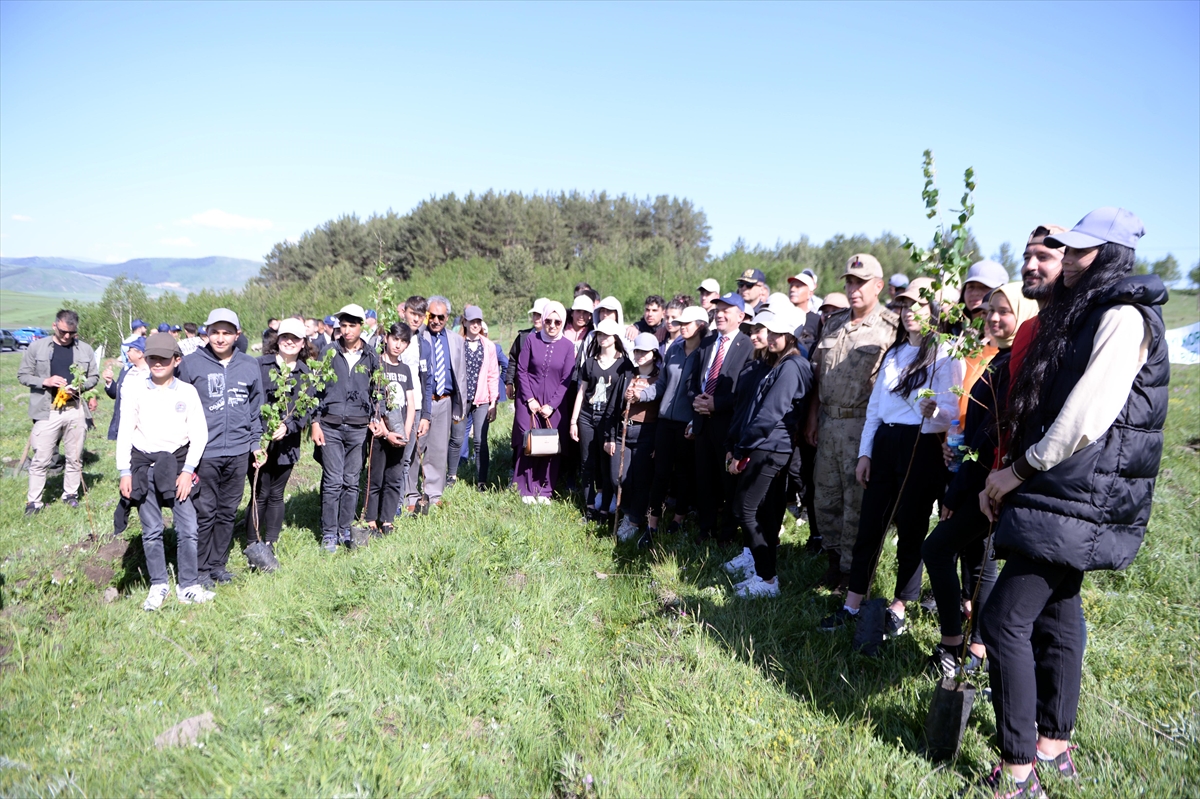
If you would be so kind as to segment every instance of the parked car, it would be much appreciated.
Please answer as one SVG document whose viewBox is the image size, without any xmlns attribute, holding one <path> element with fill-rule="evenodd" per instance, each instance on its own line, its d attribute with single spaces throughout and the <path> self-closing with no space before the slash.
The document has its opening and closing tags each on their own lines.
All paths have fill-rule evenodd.
<svg viewBox="0 0 1200 799">
<path fill-rule="evenodd" d="M 25 349 L 34 341 L 49 335 L 47 331 L 42 328 L 36 327 L 26 327 L 11 331 L 18 342 L 19 349 Z"/>
<path fill-rule="evenodd" d="M 0 351 L 14 351 L 21 348 L 17 339 L 11 330 L 6 329 L 0 329 Z"/>
</svg>

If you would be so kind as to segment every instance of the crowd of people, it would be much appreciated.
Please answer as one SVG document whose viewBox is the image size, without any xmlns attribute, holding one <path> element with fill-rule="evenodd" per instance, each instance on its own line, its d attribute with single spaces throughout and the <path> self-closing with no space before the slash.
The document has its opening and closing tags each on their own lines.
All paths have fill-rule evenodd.
<svg viewBox="0 0 1200 799">
<path fill-rule="evenodd" d="M 514 401 L 512 483 L 526 505 L 574 497 L 588 518 L 613 526 L 618 542 L 650 548 L 691 526 L 697 542 L 727 549 L 737 597 L 766 599 L 780 596 L 777 556 L 785 514 L 807 515 L 809 550 L 827 560 L 820 583 L 842 602 L 818 627 L 829 632 L 855 623 L 873 582 L 888 526 L 897 528 L 895 588 L 886 612 L 885 638 L 902 635 L 926 567 L 942 634 L 929 660 L 940 677 L 989 668 L 1002 762 L 986 783 L 1002 796 L 1042 796 L 1035 765 L 1073 777 L 1070 740 L 1078 706 L 1084 631 L 1079 593 L 1085 571 L 1127 567 L 1144 537 L 1161 450 L 1169 374 L 1160 308 L 1167 292 L 1157 277 L 1131 275 L 1142 222 L 1124 209 L 1100 208 L 1072 228 L 1038 224 L 1027 238 L 1020 281 L 992 260 L 973 265 L 960 288 L 884 273 L 877 259 L 863 252 L 848 259 L 839 292 L 817 297 L 817 277 L 807 270 L 788 278 L 787 292 L 772 293 L 762 272 L 748 269 L 727 294 L 710 278 L 689 294 L 647 297 L 638 320 L 627 324 L 621 302 L 581 282 L 568 303 L 541 297 L 507 351 L 491 339 L 480 308 L 468 304 L 457 316 L 447 296 L 408 297 L 385 330 L 374 312 L 351 303 L 327 318 L 272 319 L 254 356 L 235 312 L 215 308 L 203 325 L 163 326 L 149 335 L 139 319 L 122 347 L 123 369 L 99 374 L 91 348 L 76 339 L 77 315 L 61 310 L 48 337 L 25 352 L 19 379 L 32 389 L 33 451 L 26 513 L 40 511 L 47 466 L 61 438 L 67 461 L 63 502 L 78 502 L 85 412 L 78 395 L 101 381 L 117 403 L 108 437 L 116 440 L 121 498 L 114 526 L 123 531 L 131 509 L 140 515 L 151 586 L 143 607 L 155 611 L 169 595 L 161 509 L 171 507 L 178 541 L 176 597 L 183 603 L 210 601 L 232 575 L 226 568 L 246 479 L 255 484 L 247 534 L 273 548 L 283 526 L 284 491 L 308 430 L 321 468 L 321 546 L 330 553 L 351 544 L 359 511 L 373 534 L 387 535 L 400 518 L 438 507 L 461 472 L 482 492 L 508 482 L 492 471 L 487 436 L 500 401 Z M 283 407 L 265 431 L 262 407 Z"/>
</svg>

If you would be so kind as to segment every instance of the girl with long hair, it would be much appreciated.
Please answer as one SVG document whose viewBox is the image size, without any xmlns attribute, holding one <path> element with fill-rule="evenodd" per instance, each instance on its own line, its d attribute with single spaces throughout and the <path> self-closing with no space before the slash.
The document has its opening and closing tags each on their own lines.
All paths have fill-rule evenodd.
<svg viewBox="0 0 1200 799">
<path fill-rule="evenodd" d="M 680 328 L 679 340 L 667 348 L 657 381 L 640 391 L 627 390 L 626 399 L 641 402 L 659 401 L 658 423 L 654 441 L 654 475 L 648 502 L 647 528 L 639 542 L 639 547 L 649 547 L 658 533 L 659 521 L 665 511 L 666 497 L 675 498 L 674 515 L 667 532 L 678 532 L 691 505 L 694 480 L 694 442 L 685 435 L 693 414 L 693 376 L 701 366 L 699 348 L 708 328 L 708 312 L 698 306 L 688 306 L 673 324 Z"/>
<path fill-rule="evenodd" d="M 481 309 L 473 305 L 467 305 L 463 314 L 464 358 L 466 368 L 464 402 L 465 414 L 470 417 L 471 430 L 475 453 L 476 474 L 475 484 L 479 491 L 485 490 L 489 472 L 490 462 L 487 436 L 490 423 L 495 419 L 497 403 L 499 399 L 499 384 L 500 372 L 496 346 L 487 338 Z"/>
<path fill-rule="evenodd" d="M 383 385 L 377 404 L 378 419 L 372 421 L 368 491 L 364 512 L 368 526 L 374 534 L 388 535 L 392 532 L 404 489 L 404 458 L 408 444 L 415 433 L 417 375 L 409 364 L 402 362 L 403 355 L 411 344 L 412 330 L 404 321 L 392 324 L 384 337 L 380 363 Z"/>
<path fill-rule="evenodd" d="M 953 677 L 958 669 L 963 641 L 961 597 L 964 603 L 973 601 L 969 610 L 976 620 L 987 600 L 997 575 L 996 563 L 984 549 L 990 528 L 987 518 L 978 510 L 978 495 L 994 462 L 997 444 L 997 420 L 1007 395 L 1011 347 L 1018 327 L 1038 314 L 1037 302 L 1022 296 L 1022 284 L 1015 281 L 994 289 L 985 305 L 985 331 L 989 341 L 997 348 L 997 354 L 989 361 L 969 391 L 965 425 L 962 431 L 966 447 L 977 454 L 974 460 L 963 460 L 941 500 L 940 522 L 924 541 L 922 556 L 936 602 L 942 637 L 931 656 L 931 663 L 942 677 Z M 974 623 L 965 666 L 968 674 L 980 668 L 985 654 L 979 625 Z M 960 559 L 969 582 L 961 586 L 956 562 Z M 943 453 L 946 462 L 961 455 L 945 449 Z"/>
<path fill-rule="evenodd" d="M 270 433 L 271 441 L 267 448 L 267 458 L 259 469 L 250 469 L 248 474 L 256 500 L 246 514 L 247 536 L 252 541 L 260 538 L 274 551 L 284 523 L 284 493 L 292 471 L 301 456 L 301 435 L 311 420 L 312 411 L 298 415 L 294 412 L 301 390 L 299 376 L 312 372 L 307 362 L 313 357 L 312 346 L 307 337 L 303 322 L 293 317 L 282 321 L 278 330 L 267 337 L 263 355 L 258 358 L 261 371 L 266 403 L 274 403 L 280 398 L 276 380 L 276 374 L 289 375 L 293 381 L 286 400 L 288 413 L 283 421 Z M 252 486 L 257 478 L 257 487 Z"/>
<path fill-rule="evenodd" d="M 1001 763 L 983 783 L 995 796 L 1044 797 L 1035 763 L 1045 772 L 1075 777 L 1070 742 L 1078 712 L 1084 636 L 1079 592 L 1085 571 L 1125 569 L 1135 558 L 1146 530 L 1161 454 L 1170 370 L 1161 311 L 1168 294 L 1157 275 L 1132 276 L 1136 244 L 1145 231 L 1140 220 L 1127 210 L 1107 207 L 1089 213 L 1070 231 L 1045 237 L 1046 247 L 1066 247 L 1060 277 L 1039 319 L 1037 338 L 1015 375 L 1004 420 L 1008 465 L 991 473 L 980 496 L 981 511 L 997 522 L 993 540 L 997 554 L 1007 559 L 981 617 L 983 640 L 987 649 Z"/>
<path fill-rule="evenodd" d="M 608 519 L 613 487 L 608 477 L 607 460 L 613 454 L 607 445 L 612 439 L 612 431 L 622 417 L 623 404 L 621 392 L 627 373 L 633 369 L 626 358 L 625 346 L 621 338 L 623 331 L 614 319 L 605 318 L 598 326 L 586 353 L 579 365 L 577 375 L 577 389 L 569 427 L 571 439 L 579 444 L 581 466 L 579 487 L 583 495 L 586 517 L 602 521 Z"/>
<path fill-rule="evenodd" d="M 901 322 L 895 344 L 886 352 L 870 397 L 859 452 L 856 479 L 865 490 L 846 599 L 843 607 L 820 622 L 821 630 L 832 631 L 853 622 L 868 591 L 889 520 L 894 517 L 898 533 L 895 593 L 885 618 L 885 636 L 894 637 L 904 633 L 906 602 L 918 600 L 922 578 L 921 553 L 933 504 L 943 493 L 947 473 L 941 453 L 941 437 L 958 413 L 958 399 L 952 388 L 962 385 L 963 365 L 939 342 L 940 306 L 930 278 L 915 278 L 896 299 L 901 308 Z"/>
<path fill-rule="evenodd" d="M 792 455 L 794 433 L 798 430 L 804 401 L 812 382 L 811 364 L 801 353 L 795 332 L 805 322 L 799 313 L 790 309 L 780 309 L 765 320 L 767 351 L 763 362 L 768 368 L 761 378 L 737 443 L 727 457 L 726 470 L 739 477 L 733 506 L 748 540 L 753 560 L 753 573 L 736 588 L 737 595 L 746 598 L 778 597 L 779 589 L 776 568 L 779 533 L 786 506 L 787 467 Z"/>
<path fill-rule="evenodd" d="M 645 517 L 653 469 L 654 444 L 658 415 L 658 401 L 634 402 L 624 398 L 630 395 L 639 395 L 658 379 L 660 358 L 658 339 L 651 333 L 639 333 L 634 339 L 632 347 L 632 370 L 628 371 L 615 396 L 624 404 L 628 404 L 628 414 L 612 430 L 610 443 L 615 453 L 611 460 L 610 477 L 613 485 L 620 488 L 621 499 L 618 510 L 624 517 L 615 532 L 619 541 L 628 541 L 639 532 L 642 521 Z"/>
</svg>

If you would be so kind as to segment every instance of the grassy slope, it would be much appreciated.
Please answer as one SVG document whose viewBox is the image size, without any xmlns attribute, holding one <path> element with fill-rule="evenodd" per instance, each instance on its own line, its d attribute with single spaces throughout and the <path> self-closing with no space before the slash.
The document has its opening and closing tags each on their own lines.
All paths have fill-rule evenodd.
<svg viewBox="0 0 1200 799">
<path fill-rule="evenodd" d="M 62 299 L 10 291 L 0 289 L 0 327 L 13 329 L 29 325 L 49 328 L 53 323 L 56 312 L 64 305 Z"/>
<path fill-rule="evenodd" d="M 800 551 L 801 529 L 785 537 L 781 560 L 782 600 L 750 605 L 733 599 L 715 555 L 674 540 L 647 559 L 615 550 L 600 529 L 582 526 L 567 505 L 530 509 L 509 492 L 481 495 L 459 486 L 447 495 L 447 508 L 358 553 L 321 556 L 313 539 L 319 472 L 310 459 L 292 477 L 279 574 L 248 576 L 236 551 L 231 559 L 242 575 L 208 607 L 182 607 L 172 600 L 156 615 L 140 611 L 139 546 L 89 544 L 87 515 L 55 504 L 32 522 L 21 517 L 25 481 L 0 479 L 0 551 L 6 594 L 0 640 L 0 795 L 46 795 L 75 786 L 86 795 L 588 795 L 947 796 L 993 761 L 991 706 L 978 702 L 960 760 L 935 772 L 918 754 L 931 683 L 921 666 L 937 630 L 928 616 L 876 661 L 851 655 L 849 635 L 820 635 L 813 627 L 834 601 L 807 588 L 821 566 Z M 1200 431 L 1200 368 L 1176 369 L 1164 462 L 1150 534 L 1137 562 L 1125 573 L 1090 576 L 1083 591 L 1090 632 L 1077 743 L 1086 782 L 1068 791 L 1051 783 L 1052 796 L 1195 795 L 1200 788 L 1197 652 L 1200 630 L 1196 496 L 1200 495 L 1200 455 L 1181 446 Z M 28 429 L 13 354 L 0 357 L 0 456 L 18 458 Z M 115 488 L 110 444 L 93 434 L 88 447 L 100 457 L 85 467 L 96 530 L 108 528 Z M 212 710 L 221 729 L 197 748 L 156 751 L 152 738 L 183 718 Z M 492 437 L 501 469 L 508 465 L 505 412 Z M 1158 737 L 1112 705 L 1177 738 L 1178 744 Z M 886 593 L 892 560 L 888 552 L 876 588 Z M 123 595 L 110 606 L 99 595 L 111 582 Z"/>
</svg>

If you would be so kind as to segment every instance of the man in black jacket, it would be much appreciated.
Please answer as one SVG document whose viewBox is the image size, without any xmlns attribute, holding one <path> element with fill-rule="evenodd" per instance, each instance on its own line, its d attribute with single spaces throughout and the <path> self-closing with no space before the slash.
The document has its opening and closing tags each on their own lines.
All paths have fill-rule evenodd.
<svg viewBox="0 0 1200 799">
<path fill-rule="evenodd" d="M 365 311 L 356 303 L 342 308 L 338 315 L 342 337 L 331 345 L 335 353 L 332 362 L 336 380 L 327 385 L 312 425 L 312 440 L 318 448 L 317 456 L 323 468 L 321 484 L 321 514 L 322 546 L 328 553 L 336 552 L 339 543 L 349 546 L 351 539 L 350 528 L 357 509 L 360 476 L 364 461 L 364 450 L 374 409 L 373 376 L 379 364 L 379 354 L 364 345 L 361 334 Z"/>
<path fill-rule="evenodd" d="M 699 526 L 698 540 L 702 542 L 714 538 L 722 545 L 732 544 L 736 537 L 736 522 L 731 512 L 731 502 L 736 481 L 725 469 L 725 445 L 734 408 L 738 376 L 754 349 L 748 337 L 738 330 L 745 314 L 743 297 L 735 293 L 729 293 L 716 300 L 715 331 L 707 335 L 700 348 L 700 368 L 693 377 L 694 390 L 692 433 L 696 441 L 696 490 Z M 718 522 L 723 506 L 726 511 L 724 519 Z"/>
<path fill-rule="evenodd" d="M 242 334 L 237 314 L 227 308 L 216 308 L 207 317 L 208 344 L 184 358 L 179 366 L 178 377 L 196 388 L 205 412 L 209 438 L 196 472 L 203 487 L 195 499 L 198 529 L 198 570 L 201 585 L 209 589 L 216 583 L 228 583 L 233 577 L 226 567 L 232 541 L 234 520 L 241 499 L 249 465 L 248 454 L 253 452 L 256 463 L 261 463 L 265 456 L 260 444 L 262 429 L 260 412 L 264 394 L 259 363 L 235 347 Z"/>
</svg>

